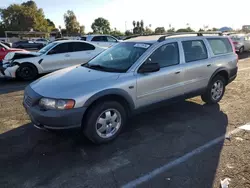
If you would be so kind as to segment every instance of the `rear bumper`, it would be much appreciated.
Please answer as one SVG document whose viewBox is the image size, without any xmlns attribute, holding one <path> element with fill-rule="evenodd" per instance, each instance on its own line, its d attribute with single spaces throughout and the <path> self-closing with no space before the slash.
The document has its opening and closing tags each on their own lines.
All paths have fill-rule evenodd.
<svg viewBox="0 0 250 188">
<path fill-rule="evenodd" d="M 229 78 L 228 83 L 230 83 L 237 77 L 238 67 L 237 67 L 233 69 L 232 69 L 229 74 Z"/>
</svg>

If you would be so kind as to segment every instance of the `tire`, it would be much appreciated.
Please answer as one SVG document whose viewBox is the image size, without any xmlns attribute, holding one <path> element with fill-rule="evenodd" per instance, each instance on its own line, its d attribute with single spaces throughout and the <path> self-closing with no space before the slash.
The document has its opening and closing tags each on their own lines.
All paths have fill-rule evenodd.
<svg viewBox="0 0 250 188">
<path fill-rule="evenodd" d="M 219 102 L 222 98 L 224 94 L 225 90 L 225 87 L 226 83 L 225 78 L 219 75 L 217 76 L 216 76 L 212 79 L 207 88 L 206 91 L 201 97 L 204 102 L 208 104 L 215 104 Z M 218 87 L 218 88 L 215 86 L 216 82 Z M 221 86 L 219 89 L 219 85 L 217 84 L 221 84 Z"/>
<path fill-rule="evenodd" d="M 126 112 L 123 106 L 119 103 L 115 101 L 106 101 L 98 103 L 97 104 L 91 107 L 86 116 L 88 118 L 82 123 L 83 127 L 83 132 L 86 137 L 94 143 L 97 144 L 101 144 L 109 142 L 117 137 L 121 131 L 126 122 L 127 116 Z"/>
<path fill-rule="evenodd" d="M 36 67 L 34 65 L 30 64 L 22 64 L 24 65 L 19 65 L 21 66 L 17 69 L 16 74 L 17 78 L 23 80 L 28 81 L 36 79 L 38 75 L 38 71 Z"/>
<path fill-rule="evenodd" d="M 244 51 L 244 46 L 242 46 L 239 50 L 239 54 L 242 54 Z"/>
</svg>

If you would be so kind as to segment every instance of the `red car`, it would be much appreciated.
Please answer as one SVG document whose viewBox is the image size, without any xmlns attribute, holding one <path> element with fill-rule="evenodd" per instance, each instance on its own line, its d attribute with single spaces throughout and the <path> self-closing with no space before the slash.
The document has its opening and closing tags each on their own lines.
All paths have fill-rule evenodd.
<svg viewBox="0 0 250 188">
<path fill-rule="evenodd" d="M 25 51 L 27 50 L 15 48 L 10 48 L 2 43 L 0 41 L 0 61 L 2 61 L 7 53 L 15 51 Z"/>
</svg>

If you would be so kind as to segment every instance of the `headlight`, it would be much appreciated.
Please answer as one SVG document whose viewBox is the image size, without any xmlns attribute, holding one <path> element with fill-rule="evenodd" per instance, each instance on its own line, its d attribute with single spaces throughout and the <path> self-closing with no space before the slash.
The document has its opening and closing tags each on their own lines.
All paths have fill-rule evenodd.
<svg viewBox="0 0 250 188">
<path fill-rule="evenodd" d="M 75 103 L 75 101 L 70 99 L 65 99 L 67 100 L 61 99 L 54 99 L 46 98 L 42 98 L 41 100 L 40 98 L 39 105 L 40 107 L 47 110 L 56 109 L 61 110 L 68 109 L 72 109 L 74 107 Z"/>
</svg>

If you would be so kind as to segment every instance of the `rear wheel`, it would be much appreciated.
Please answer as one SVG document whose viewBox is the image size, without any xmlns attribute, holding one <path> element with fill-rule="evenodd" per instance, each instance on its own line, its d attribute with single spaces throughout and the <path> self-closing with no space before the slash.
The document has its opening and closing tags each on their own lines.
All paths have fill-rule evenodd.
<svg viewBox="0 0 250 188">
<path fill-rule="evenodd" d="M 226 81 L 225 81 L 224 77 L 218 75 L 214 78 L 212 80 L 209 84 L 206 91 L 201 97 L 203 101 L 209 104 L 214 104 L 219 102 L 222 98 L 224 94 L 225 90 Z"/>
<path fill-rule="evenodd" d="M 95 105 L 91 108 L 86 116 L 87 118 L 83 124 L 83 132 L 88 139 L 97 144 L 107 143 L 108 142 L 114 139 L 118 136 L 122 129 L 126 121 L 127 117 L 126 111 L 125 110 L 121 104 L 115 101 L 104 101 L 106 102 L 102 102 Z"/>
<path fill-rule="evenodd" d="M 17 69 L 16 74 L 17 78 L 23 80 L 27 81 L 29 80 L 33 80 L 38 76 L 38 72 L 36 67 L 33 65 L 29 64 L 25 64 L 23 65 L 19 65 L 21 66 Z"/>
</svg>

